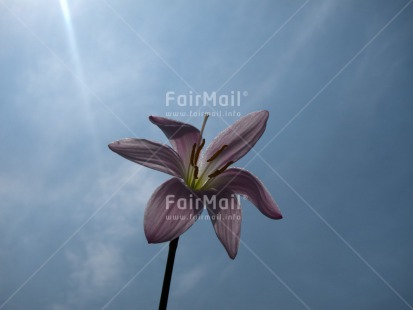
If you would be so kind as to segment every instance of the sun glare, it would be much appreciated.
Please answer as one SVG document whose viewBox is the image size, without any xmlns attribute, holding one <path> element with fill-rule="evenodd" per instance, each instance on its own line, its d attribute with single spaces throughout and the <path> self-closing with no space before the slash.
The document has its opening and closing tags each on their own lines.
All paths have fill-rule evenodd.
<svg viewBox="0 0 413 310">
<path fill-rule="evenodd" d="M 83 113 L 81 114 L 86 118 L 87 126 L 89 126 L 90 134 L 92 136 L 94 153 L 95 153 L 96 162 L 101 170 L 101 166 L 99 152 L 98 141 L 95 128 L 93 116 L 91 111 L 90 102 L 90 90 L 87 85 L 85 79 L 83 68 L 79 51 L 76 38 L 75 31 L 73 26 L 71 12 L 67 0 L 59 0 L 65 26 L 68 42 L 71 58 L 74 68 L 73 72 L 79 85 L 79 91 L 82 103 L 81 106 L 80 104 Z"/>
</svg>

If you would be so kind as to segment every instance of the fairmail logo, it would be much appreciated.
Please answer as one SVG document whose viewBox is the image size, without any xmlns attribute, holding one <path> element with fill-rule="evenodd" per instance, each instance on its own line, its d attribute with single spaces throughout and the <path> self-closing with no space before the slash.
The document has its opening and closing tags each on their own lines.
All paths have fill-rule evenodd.
<svg viewBox="0 0 413 310">
<path fill-rule="evenodd" d="M 224 107 L 240 107 L 241 105 L 242 98 L 248 96 L 248 91 L 231 91 L 225 94 L 219 94 L 215 91 L 213 92 L 209 92 L 205 91 L 200 93 L 195 93 L 190 91 L 186 94 L 178 94 L 174 91 L 167 91 L 165 97 L 165 103 L 166 107 L 199 107 L 203 106 Z"/>
</svg>

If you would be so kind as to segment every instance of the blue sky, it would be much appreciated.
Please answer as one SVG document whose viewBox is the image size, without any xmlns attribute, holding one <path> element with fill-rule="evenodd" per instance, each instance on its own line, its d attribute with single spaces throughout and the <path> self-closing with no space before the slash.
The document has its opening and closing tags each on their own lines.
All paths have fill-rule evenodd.
<svg viewBox="0 0 413 310">
<path fill-rule="evenodd" d="M 236 164 L 254 172 L 266 185 L 280 206 L 285 218 L 278 222 L 265 218 L 249 201 L 243 200 L 242 242 L 237 258 L 231 261 L 217 238 L 209 221 L 200 220 L 180 238 L 169 303 L 171 309 L 413 309 L 413 283 L 410 271 L 413 267 L 413 166 L 412 123 L 413 75 L 413 1 L 244 1 L 172 2 L 102 1 L 0 0 L 0 143 L 0 309 L 157 309 L 167 254 L 166 244 L 148 245 L 143 232 L 143 211 L 152 192 L 167 176 L 125 160 L 109 150 L 106 144 L 124 137 L 140 137 L 167 143 L 161 131 L 147 120 L 149 115 L 165 116 L 172 112 L 186 113 L 175 118 L 200 126 L 203 118 L 187 116 L 191 111 L 210 112 L 214 109 L 223 114 L 209 119 L 206 130 L 207 141 L 238 118 L 227 114 L 244 115 L 252 111 L 265 109 L 271 112 L 267 130 L 253 150 Z M 218 91 L 219 96 L 239 91 L 243 94 L 238 107 L 166 105 L 166 93 L 183 94 Z"/>
</svg>

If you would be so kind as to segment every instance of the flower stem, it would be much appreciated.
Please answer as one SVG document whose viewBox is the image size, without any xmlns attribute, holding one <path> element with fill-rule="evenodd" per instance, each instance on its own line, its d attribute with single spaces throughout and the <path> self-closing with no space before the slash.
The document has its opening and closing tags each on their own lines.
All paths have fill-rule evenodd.
<svg viewBox="0 0 413 310">
<path fill-rule="evenodd" d="M 172 240 L 169 245 L 169 249 L 167 262 L 164 277 L 163 285 L 162 290 L 159 307 L 159 310 L 166 310 L 167 306 L 170 285 L 172 274 L 174 263 L 176 250 L 178 245 L 179 237 L 177 238 Z"/>
</svg>

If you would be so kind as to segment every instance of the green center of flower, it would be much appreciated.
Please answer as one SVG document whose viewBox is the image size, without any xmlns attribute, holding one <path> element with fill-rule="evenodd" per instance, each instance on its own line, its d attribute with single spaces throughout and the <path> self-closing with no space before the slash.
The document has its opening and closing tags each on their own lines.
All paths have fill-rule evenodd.
<svg viewBox="0 0 413 310">
<path fill-rule="evenodd" d="M 199 157 L 203 148 L 205 144 L 205 140 L 202 136 L 209 115 L 205 113 L 202 127 L 200 133 L 200 137 L 197 143 L 194 143 L 192 149 L 190 159 L 190 164 L 187 173 L 186 184 L 194 190 L 198 190 L 207 187 L 211 180 L 226 170 L 234 161 L 227 162 L 223 167 L 217 169 L 213 172 L 205 176 L 209 166 L 229 145 L 222 145 L 220 149 L 215 152 L 206 162 L 207 163 L 205 167 L 203 167 L 203 171 L 204 172 L 200 173 L 200 169 L 198 165 Z"/>
</svg>

